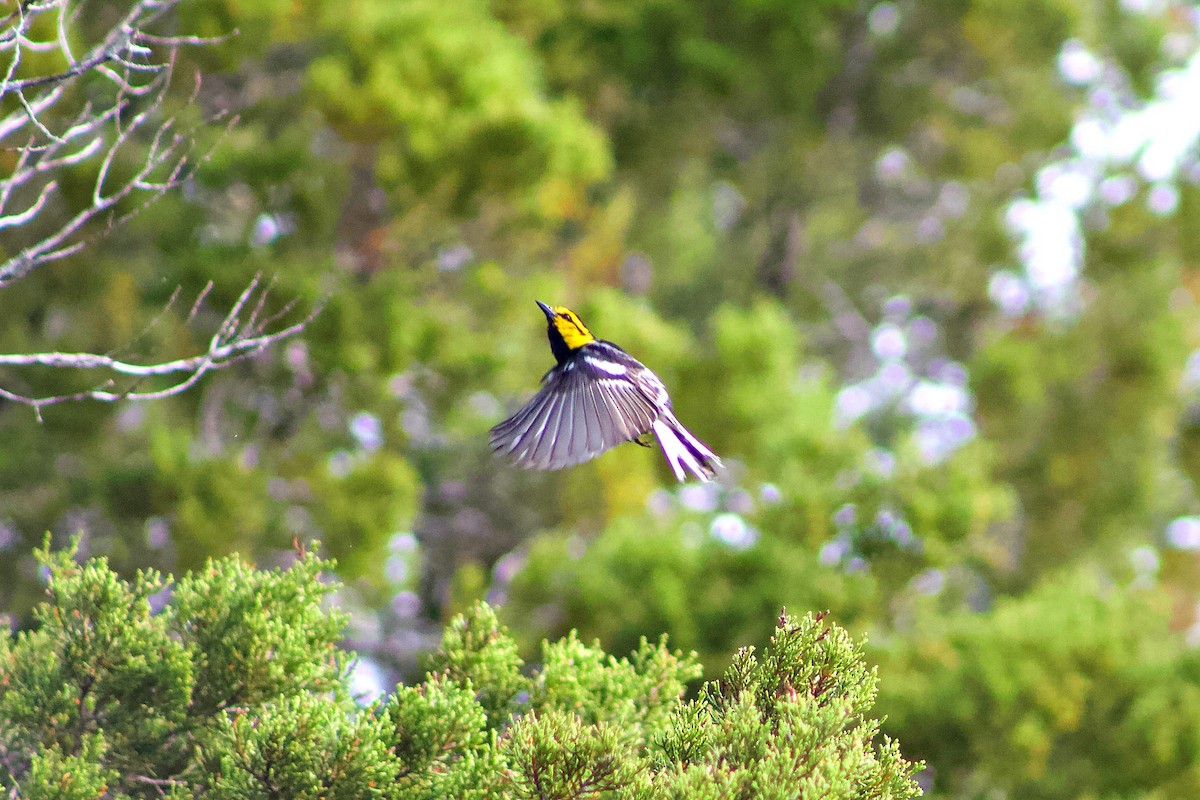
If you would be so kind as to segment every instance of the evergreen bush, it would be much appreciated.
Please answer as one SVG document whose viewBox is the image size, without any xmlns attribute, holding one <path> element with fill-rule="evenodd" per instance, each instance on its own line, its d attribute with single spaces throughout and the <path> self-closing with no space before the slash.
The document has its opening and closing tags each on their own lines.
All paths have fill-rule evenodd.
<svg viewBox="0 0 1200 800">
<path fill-rule="evenodd" d="M 573 635 L 543 645 L 540 665 L 526 665 L 490 606 L 480 603 L 450 622 L 424 681 L 369 704 L 357 703 L 348 688 L 353 656 L 336 647 L 346 618 L 330 604 L 336 585 L 324 576 L 331 563 L 304 551 L 289 568 L 258 570 L 231 556 L 175 581 L 151 571 L 123 581 L 101 557 L 76 564 L 73 551 L 53 552 L 47 547 L 36 553 L 47 576 L 47 598 L 37 609 L 34 628 L 0 639 L 0 789 L 12 798 L 684 798 L 910 798 L 921 794 L 913 778 L 916 769 L 868 716 L 876 695 L 876 676 L 847 632 L 816 616 L 780 615 L 774 637 L 762 653 L 743 648 L 724 675 L 685 700 L 687 686 L 701 676 L 697 658 L 645 639 L 629 657 L 617 658 Z"/>
</svg>

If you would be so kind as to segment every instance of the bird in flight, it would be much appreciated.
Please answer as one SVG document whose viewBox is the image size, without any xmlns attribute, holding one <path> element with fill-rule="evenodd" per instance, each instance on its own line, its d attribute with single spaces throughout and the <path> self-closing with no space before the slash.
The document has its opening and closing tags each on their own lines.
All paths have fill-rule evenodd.
<svg viewBox="0 0 1200 800">
<path fill-rule="evenodd" d="M 547 320 L 547 335 L 557 364 L 544 375 L 541 388 L 518 412 L 489 431 L 492 451 L 527 469 L 554 470 L 585 462 L 620 444 L 653 432 L 676 477 L 683 482 L 689 472 L 701 480 L 711 480 L 722 461 L 676 419 L 664 383 L 650 370 L 614 343 L 595 338 L 576 313 L 563 306 L 551 306 L 537 301 Z"/>
</svg>

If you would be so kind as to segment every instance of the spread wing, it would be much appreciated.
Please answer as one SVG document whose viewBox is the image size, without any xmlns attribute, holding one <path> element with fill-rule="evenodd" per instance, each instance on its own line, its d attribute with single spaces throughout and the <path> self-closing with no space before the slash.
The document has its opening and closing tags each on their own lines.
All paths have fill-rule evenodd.
<svg viewBox="0 0 1200 800">
<path fill-rule="evenodd" d="M 491 429 L 490 440 L 492 450 L 526 469 L 553 470 L 585 462 L 622 443 L 630 441 L 649 431 L 660 411 L 639 387 L 625 377 L 618 377 L 591 366 L 583 359 L 577 359 L 552 370 L 535 396 L 513 416 Z"/>
</svg>

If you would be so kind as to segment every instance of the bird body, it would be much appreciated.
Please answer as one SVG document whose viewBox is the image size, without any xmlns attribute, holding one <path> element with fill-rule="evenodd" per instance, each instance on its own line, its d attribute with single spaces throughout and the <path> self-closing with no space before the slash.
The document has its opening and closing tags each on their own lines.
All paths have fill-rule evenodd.
<svg viewBox="0 0 1200 800">
<path fill-rule="evenodd" d="M 687 471 L 704 481 L 712 479 L 721 460 L 677 421 L 665 385 L 651 370 L 613 343 L 596 338 L 572 310 L 538 303 L 547 318 L 547 335 L 557 364 L 544 375 L 541 388 L 523 408 L 490 431 L 492 450 L 529 469 L 553 470 L 585 462 L 616 446 L 653 432 L 677 478 L 684 481 Z"/>
</svg>

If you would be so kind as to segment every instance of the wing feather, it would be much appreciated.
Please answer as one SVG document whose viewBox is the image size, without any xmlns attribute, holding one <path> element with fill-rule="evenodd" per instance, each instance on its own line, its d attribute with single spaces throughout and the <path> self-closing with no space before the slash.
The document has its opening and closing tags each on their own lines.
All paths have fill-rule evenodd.
<svg viewBox="0 0 1200 800">
<path fill-rule="evenodd" d="M 604 451 L 603 421 L 596 400 L 595 386 L 590 383 L 579 387 L 579 395 L 581 404 L 583 408 L 585 422 L 587 429 L 586 435 L 588 452 L 597 453 Z"/>
<path fill-rule="evenodd" d="M 588 434 L 588 427 L 586 415 L 581 396 L 581 389 L 576 385 L 569 388 L 570 410 L 573 426 L 570 442 L 569 453 L 575 455 L 583 454 L 588 452 L 587 438 Z"/>
<path fill-rule="evenodd" d="M 544 386 L 530 401 L 511 417 L 493 428 L 490 433 L 490 440 L 493 450 L 502 454 L 511 456 L 515 462 L 521 463 L 527 451 L 531 433 L 537 427 L 539 419 L 543 416 L 551 397 L 548 386 Z"/>
<path fill-rule="evenodd" d="M 492 449 L 521 466 L 533 469 L 557 469 L 584 462 L 624 442 L 630 441 L 649 431 L 659 413 L 657 406 L 636 384 L 580 365 L 570 370 L 556 369 L 549 374 L 545 383 L 529 402 L 508 419 L 495 426 L 489 435 Z"/>
<path fill-rule="evenodd" d="M 609 381 L 603 387 L 610 401 L 610 405 L 618 410 L 621 419 L 624 423 L 624 434 L 627 441 L 649 432 L 658 410 L 646 402 L 640 402 L 644 397 L 636 388 L 625 382 Z"/>
<path fill-rule="evenodd" d="M 530 451 L 531 467 L 538 469 L 546 469 L 553 460 L 554 449 L 561 431 L 561 419 L 566 399 L 565 395 L 559 391 L 549 394 L 547 414 L 540 430 L 532 442 Z"/>
<path fill-rule="evenodd" d="M 545 395 L 541 391 L 532 397 L 527 403 L 512 416 L 491 429 L 491 437 L 494 443 L 498 437 L 506 437 L 510 434 L 527 429 L 530 419 L 541 407 L 541 403 Z M 513 443 L 519 442 L 519 435 Z"/>
<path fill-rule="evenodd" d="M 551 463 L 567 463 L 570 459 L 570 455 L 575 449 L 576 412 L 575 405 L 575 393 L 572 387 L 565 387 L 562 396 L 562 412 L 554 448 L 550 456 Z"/>
<path fill-rule="evenodd" d="M 606 380 L 600 382 L 597 387 L 598 395 L 608 409 L 614 426 L 610 435 L 619 437 L 623 441 L 628 441 L 638 435 L 635 429 L 637 420 L 632 411 L 615 388 L 615 382 Z"/>
</svg>

